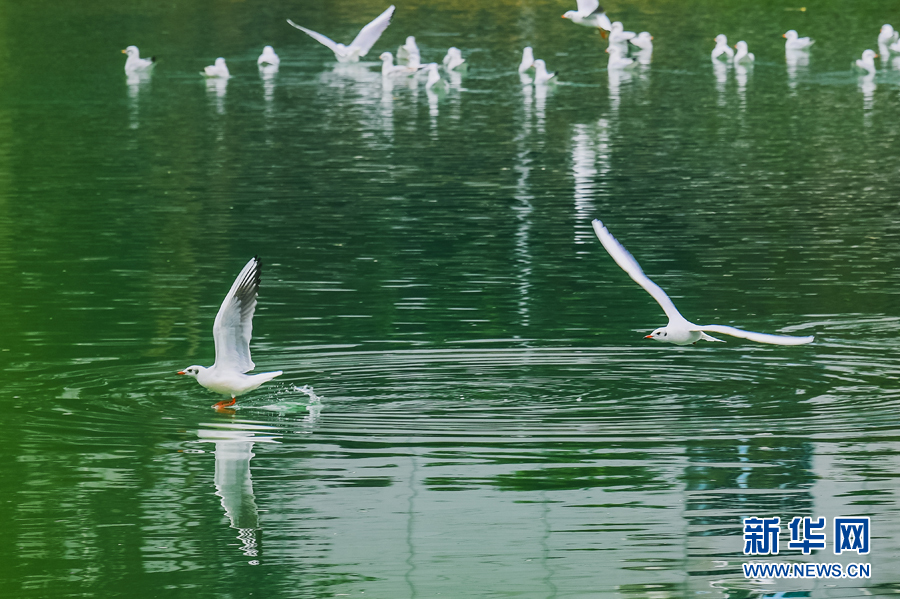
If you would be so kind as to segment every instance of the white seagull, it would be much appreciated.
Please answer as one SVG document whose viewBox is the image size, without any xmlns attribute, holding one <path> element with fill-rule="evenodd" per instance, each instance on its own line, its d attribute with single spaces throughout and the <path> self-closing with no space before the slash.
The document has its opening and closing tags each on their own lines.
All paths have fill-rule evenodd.
<svg viewBox="0 0 900 599">
<path fill-rule="evenodd" d="M 635 33 L 631 31 L 624 31 L 624 27 L 622 23 L 617 21 L 612 23 L 609 35 L 609 44 L 627 44 L 628 41 L 635 37 Z"/>
<path fill-rule="evenodd" d="M 577 10 L 570 10 L 563 14 L 562 18 L 568 19 L 576 24 L 600 29 L 606 32 L 610 31 L 612 27 L 610 20 L 603 9 L 600 5 L 598 0 L 577 0 Z"/>
<path fill-rule="evenodd" d="M 201 74 L 208 78 L 219 78 L 226 79 L 230 77 L 230 73 L 227 66 L 224 58 L 220 57 L 215 60 L 214 65 L 206 66 Z"/>
<path fill-rule="evenodd" d="M 638 63 L 633 59 L 624 56 L 624 51 L 619 46 L 611 45 L 605 50 L 609 55 L 608 66 L 608 70 L 621 70 L 631 68 L 637 66 Z"/>
<path fill-rule="evenodd" d="M 603 246 L 619 266 L 637 283 L 655 299 L 665 312 L 669 319 L 668 325 L 654 330 L 647 338 L 679 345 L 693 344 L 700 340 L 723 342 L 705 333 L 708 331 L 738 337 L 761 343 L 780 345 L 797 345 L 809 343 L 815 340 L 813 336 L 800 337 L 768 334 L 746 331 L 725 325 L 698 325 L 686 320 L 678 311 L 673 302 L 663 290 L 645 275 L 637 261 L 609 232 L 599 219 L 594 219 L 592 225 Z"/>
<path fill-rule="evenodd" d="M 734 56 L 734 50 L 728 45 L 727 38 L 724 34 L 720 34 L 715 37 L 716 46 L 712 51 L 711 56 L 714 60 L 723 56 L 730 59 Z"/>
<path fill-rule="evenodd" d="M 874 59 L 879 56 L 872 49 L 867 49 L 862 54 L 861 59 L 857 59 L 853 65 L 859 69 L 865 71 L 870 75 L 875 75 L 877 68 L 876 70 Z"/>
<path fill-rule="evenodd" d="M 881 46 L 886 46 L 898 41 L 900 38 L 900 32 L 898 32 L 889 24 L 884 24 L 881 29 L 878 38 L 878 44 Z"/>
<path fill-rule="evenodd" d="M 735 45 L 736 51 L 733 59 L 734 63 L 753 62 L 755 58 L 754 54 L 749 52 L 747 43 L 742 40 Z"/>
<path fill-rule="evenodd" d="M 332 50 L 339 62 L 358 62 L 361 57 L 365 56 L 390 23 L 395 7 L 392 5 L 363 28 L 349 46 L 335 42 L 326 36 L 313 31 L 296 24 L 288 18 L 287 22 L 292 26 L 304 32 L 314 39 Z"/>
<path fill-rule="evenodd" d="M 391 52 L 383 52 L 379 57 L 382 62 L 382 76 L 387 77 L 409 75 L 413 74 L 419 69 L 406 65 L 393 65 L 393 56 Z"/>
<path fill-rule="evenodd" d="M 520 74 L 524 74 L 526 71 L 534 66 L 534 58 L 533 51 L 532 47 L 526 47 L 523 49 L 522 60 L 519 66 L 518 71 Z"/>
<path fill-rule="evenodd" d="M 546 84 L 555 78 L 557 73 L 547 71 L 545 62 L 541 59 L 534 60 L 535 75 L 534 82 L 536 84 Z"/>
<path fill-rule="evenodd" d="M 155 57 L 145 58 L 140 58 L 138 47 L 131 45 L 121 51 L 128 56 L 125 65 L 125 70 L 126 74 L 140 73 L 141 72 L 147 71 L 153 67 L 156 59 Z"/>
<path fill-rule="evenodd" d="M 421 55 L 414 36 L 408 36 L 404 45 L 403 45 L 398 48 L 397 57 L 398 62 L 404 62 L 409 66 L 417 69 L 421 67 Z"/>
<path fill-rule="evenodd" d="M 251 375 L 244 374 L 255 367 L 250 355 L 249 345 L 252 333 L 252 320 L 256 305 L 260 279 L 260 259 L 254 256 L 245 266 L 237 277 L 221 306 L 215 319 L 213 330 L 216 357 L 214 365 L 208 368 L 194 364 L 176 374 L 193 376 L 204 387 L 214 392 L 232 397 L 230 401 L 222 400 L 213 407 L 219 408 L 233 405 L 237 397 L 255 389 L 264 383 L 282 374 L 282 370 Z"/>
<path fill-rule="evenodd" d="M 649 32 L 644 31 L 640 33 L 635 37 L 628 41 L 632 44 L 641 50 L 647 51 L 648 50 L 652 51 L 653 45 L 652 43 L 653 37 Z"/>
<path fill-rule="evenodd" d="M 450 71 L 458 68 L 466 62 L 462 57 L 461 51 L 455 47 L 450 47 L 442 62 L 446 70 Z"/>
<path fill-rule="evenodd" d="M 268 45 L 264 47 L 262 54 L 258 58 L 257 63 L 259 68 L 277 68 L 280 64 L 280 58 L 274 51 L 273 47 Z"/>
<path fill-rule="evenodd" d="M 807 37 L 800 38 L 798 33 L 794 30 L 789 30 L 782 36 L 786 39 L 785 46 L 786 51 L 803 50 L 807 50 L 810 46 L 814 44 L 814 41 Z"/>
</svg>

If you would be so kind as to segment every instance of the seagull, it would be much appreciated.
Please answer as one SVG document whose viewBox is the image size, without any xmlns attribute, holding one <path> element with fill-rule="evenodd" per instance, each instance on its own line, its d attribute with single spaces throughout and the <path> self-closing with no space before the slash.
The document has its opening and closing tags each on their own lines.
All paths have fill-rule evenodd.
<svg viewBox="0 0 900 599">
<path fill-rule="evenodd" d="M 176 374 L 193 376 L 204 387 L 214 392 L 232 397 L 230 401 L 223 400 L 213 406 L 218 408 L 234 405 L 237 397 L 255 389 L 264 383 L 282 374 L 282 370 L 251 375 L 244 374 L 255 367 L 250 355 L 249 345 L 252 332 L 252 320 L 256 305 L 260 279 L 260 261 L 258 256 L 251 259 L 240 272 L 220 307 L 214 323 L 213 332 L 216 356 L 215 364 L 208 368 L 194 364 Z"/>
<path fill-rule="evenodd" d="M 442 80 L 439 72 L 437 63 L 430 63 L 425 67 L 428 71 L 428 77 L 425 88 L 429 90 L 438 84 L 442 84 Z"/>
<path fill-rule="evenodd" d="M 720 34 L 715 37 L 716 45 L 712 51 L 711 56 L 714 60 L 723 56 L 731 59 L 734 55 L 734 50 L 728 45 L 727 38 L 724 34 Z"/>
<path fill-rule="evenodd" d="M 861 59 L 857 59 L 853 65 L 859 69 L 866 71 L 870 75 L 874 75 L 876 72 L 876 68 L 873 60 L 879 56 L 873 50 L 867 49 L 862 54 Z"/>
<path fill-rule="evenodd" d="M 744 41 L 739 41 L 735 46 L 737 51 L 735 54 L 733 59 L 734 63 L 751 62 L 755 61 L 755 57 L 753 53 L 749 53 L 747 43 Z"/>
<path fill-rule="evenodd" d="M 414 36 L 408 36 L 404 45 L 403 45 L 398 48 L 397 57 L 398 63 L 402 61 L 406 63 L 407 65 L 416 69 L 421 68 L 421 55 Z"/>
<path fill-rule="evenodd" d="M 785 46 L 786 51 L 803 50 L 807 50 L 810 46 L 814 44 L 814 41 L 807 37 L 800 38 L 795 30 L 789 30 L 782 36 L 786 39 Z"/>
<path fill-rule="evenodd" d="M 219 56 L 216 60 L 214 65 L 206 66 L 201 74 L 208 78 L 217 78 L 226 79 L 230 77 L 230 73 L 226 65 L 225 59 Z"/>
<path fill-rule="evenodd" d="M 523 50 L 522 60 L 517 71 L 521 74 L 525 74 L 523 73 L 534 66 L 534 58 L 533 51 L 532 47 L 525 47 Z"/>
<path fill-rule="evenodd" d="M 264 47 L 262 54 L 258 58 L 257 63 L 259 68 L 265 68 L 272 67 L 277 68 L 280 64 L 280 59 L 277 54 L 275 54 L 273 47 L 268 45 Z"/>
<path fill-rule="evenodd" d="M 761 343 L 780 345 L 797 345 L 809 343 L 815 340 L 813 336 L 799 337 L 752 332 L 722 325 L 698 325 L 686 320 L 678 311 L 673 302 L 663 290 L 645 275 L 637 261 L 609 232 L 600 220 L 596 219 L 592 222 L 595 231 L 602 244 L 614 260 L 627 274 L 656 300 L 665 312 L 669 319 L 668 325 L 655 330 L 644 338 L 680 345 L 694 344 L 700 340 L 724 342 L 705 333 L 708 331 L 738 337 Z"/>
<path fill-rule="evenodd" d="M 292 26 L 306 33 L 314 39 L 332 50 L 339 62 L 358 62 L 360 58 L 365 56 L 390 23 L 395 7 L 393 4 L 381 14 L 363 28 L 349 46 L 338 43 L 323 35 L 298 25 L 289 19 L 286 21 Z"/>
<path fill-rule="evenodd" d="M 652 51 L 653 46 L 652 42 L 653 38 L 649 32 L 644 31 L 640 33 L 635 37 L 633 39 L 629 40 L 631 44 L 642 50 L 646 51 L 648 50 Z"/>
<path fill-rule="evenodd" d="M 611 45 L 605 51 L 609 53 L 608 68 L 610 71 L 615 70 L 621 70 L 631 68 L 637 66 L 638 63 L 633 59 L 624 56 L 624 51 L 619 46 Z"/>
<path fill-rule="evenodd" d="M 636 33 L 629 31 L 623 31 L 624 27 L 622 23 L 617 21 L 612 23 L 609 35 L 609 44 L 627 44 L 628 41 L 635 37 Z"/>
<path fill-rule="evenodd" d="M 534 61 L 535 74 L 534 83 L 537 84 L 545 84 L 555 79 L 557 72 L 548 72 L 545 63 L 541 58 Z"/>
<path fill-rule="evenodd" d="M 569 19 L 574 23 L 580 25 L 597 28 L 607 32 L 611 30 L 612 26 L 610 20 L 603 9 L 600 5 L 598 0 L 577 0 L 577 10 L 570 10 L 563 14 L 562 18 Z"/>
<path fill-rule="evenodd" d="M 891 51 L 895 53 L 900 53 L 900 40 L 897 41 L 887 48 Z"/>
<path fill-rule="evenodd" d="M 886 46 L 898 41 L 900 38 L 900 32 L 895 31 L 891 24 L 884 24 L 881 29 L 878 38 L 878 44 L 881 46 Z"/>
<path fill-rule="evenodd" d="M 393 65 L 393 56 L 391 52 L 383 52 L 379 57 L 382 62 L 382 76 L 386 77 L 407 75 L 411 75 L 419 69 L 406 65 Z"/>
<path fill-rule="evenodd" d="M 122 50 L 122 53 L 127 55 L 128 57 L 125 64 L 125 70 L 126 74 L 138 73 L 147 71 L 154 66 L 156 59 L 155 57 L 145 58 L 141 58 L 137 47 L 132 45 Z"/>
<path fill-rule="evenodd" d="M 461 51 L 455 47 L 450 47 L 442 62 L 446 70 L 450 71 L 458 68 L 466 62 L 462 57 Z"/>
</svg>

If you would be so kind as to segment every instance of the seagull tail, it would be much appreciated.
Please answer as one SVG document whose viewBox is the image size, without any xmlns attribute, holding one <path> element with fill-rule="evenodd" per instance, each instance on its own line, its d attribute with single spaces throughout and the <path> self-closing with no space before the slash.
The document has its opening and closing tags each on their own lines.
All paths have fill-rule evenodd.
<svg viewBox="0 0 900 599">
<path fill-rule="evenodd" d="M 701 335 L 700 339 L 702 340 L 714 342 L 726 342 L 722 340 L 711 336 L 701 331 Z"/>
<path fill-rule="evenodd" d="M 151 62 L 154 63 L 156 62 L 157 58 L 155 56 L 151 56 L 150 59 Z"/>
</svg>

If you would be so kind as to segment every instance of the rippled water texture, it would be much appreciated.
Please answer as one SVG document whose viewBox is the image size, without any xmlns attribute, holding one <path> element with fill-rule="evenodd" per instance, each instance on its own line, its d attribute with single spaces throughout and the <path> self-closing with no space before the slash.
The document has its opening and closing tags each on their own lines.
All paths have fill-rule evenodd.
<svg viewBox="0 0 900 599">
<path fill-rule="evenodd" d="M 900 593 L 897 415 L 900 411 L 900 220 L 898 214 L 900 75 L 889 56 L 873 79 L 849 70 L 885 22 L 900 26 L 900 10 L 890 4 L 819 2 L 806 7 L 729 2 L 604 4 L 612 18 L 655 35 L 652 63 L 622 76 L 606 71 L 605 43 L 597 34 L 559 18 L 569 2 L 416 1 L 398 5 L 393 23 L 363 64 L 336 65 L 330 52 L 284 22 L 286 17 L 345 42 L 387 5 L 368 0 L 325 2 L 101 2 L 0 4 L 0 351 L 2 587 L 10 597 L 741 597 L 860 597 Z M 750 516 L 871 516 L 872 553 L 862 557 L 787 550 L 767 561 L 869 562 L 870 580 L 753 580 L 743 578 L 741 519 Z M 240 400 L 233 414 L 210 410 L 215 397 L 175 370 L 214 361 L 211 330 L 217 307 L 243 264 L 257 253 L 264 262 L 252 351 L 259 370 L 283 369 L 284 375 Z M 813 345 L 781 348 L 742 341 L 674 348 L 641 338 L 666 321 L 660 307 L 613 262 L 591 231 L 590 219 L 601 218 L 690 320 L 817 337 Z M 396 48 L 415 34 L 425 62 L 440 61 L 449 45 L 461 48 L 469 68 L 435 95 L 414 81 L 382 85 L 377 55 Z M 715 34 L 746 40 L 758 61 L 749 69 L 710 64 Z M 559 74 L 555 87 L 523 85 L 515 70 L 525 44 Z M 151 77 L 127 82 L 120 50 L 131 43 L 159 59 Z M 786 61 L 781 34 L 792 28 L 817 40 L 808 58 Z M 261 78 L 255 60 L 266 43 L 283 57 L 279 73 Z M 198 72 L 224 56 L 234 77 L 225 83 L 205 83 Z"/>
</svg>

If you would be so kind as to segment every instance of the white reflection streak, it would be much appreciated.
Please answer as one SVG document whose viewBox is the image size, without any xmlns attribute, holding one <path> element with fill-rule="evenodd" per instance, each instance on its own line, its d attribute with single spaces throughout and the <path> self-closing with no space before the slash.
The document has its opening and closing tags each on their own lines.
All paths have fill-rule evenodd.
<svg viewBox="0 0 900 599">
<path fill-rule="evenodd" d="M 609 88 L 610 110 L 613 115 L 618 113 L 621 101 L 621 85 L 631 80 L 632 75 L 629 71 L 622 69 L 608 69 Z"/>
<path fill-rule="evenodd" d="M 146 84 L 149 85 L 150 77 L 150 71 L 145 71 L 141 72 L 133 72 L 127 73 L 126 82 L 128 87 L 129 109 L 129 128 L 136 129 L 140 127 L 139 108 L 139 98 L 142 86 Z"/>
<path fill-rule="evenodd" d="M 549 91 L 549 84 L 534 84 L 534 94 L 535 122 L 537 133 L 543 135 L 545 132 L 546 110 L 546 102 Z"/>
<path fill-rule="evenodd" d="M 522 326 L 530 326 L 530 313 L 529 308 L 532 266 L 532 258 L 529 243 L 534 196 L 530 194 L 528 183 L 532 160 L 531 155 L 532 145 L 533 115 L 531 93 L 531 85 L 526 85 L 523 89 L 524 95 L 522 132 L 516 137 L 517 147 L 517 160 L 514 168 L 517 174 L 514 197 L 518 203 L 513 206 L 518 222 L 515 238 L 515 255 L 518 266 L 515 270 L 519 295 L 518 308 Z"/>
<path fill-rule="evenodd" d="M 202 441 L 215 442 L 215 469 L 214 482 L 216 490 L 231 526 L 239 531 L 237 537 L 242 542 L 241 550 L 245 556 L 255 558 L 259 555 L 257 534 L 260 528 L 258 509 L 253 491 L 250 469 L 250 461 L 253 456 L 252 450 L 255 442 L 276 442 L 272 436 L 256 436 L 255 432 L 246 429 L 263 429 L 268 427 L 235 423 L 223 424 L 209 424 L 214 429 L 199 429 L 197 435 Z M 254 559 L 249 564 L 258 565 L 258 561 Z"/>
<path fill-rule="evenodd" d="M 388 139 L 389 143 L 393 143 L 394 133 L 394 129 L 393 80 L 390 78 L 382 78 L 382 93 L 380 103 L 381 126 L 384 133 Z"/>
<path fill-rule="evenodd" d="M 858 86 L 863 95 L 863 106 L 864 110 L 868 111 L 872 109 L 874 104 L 874 93 L 876 89 L 875 74 L 871 73 L 858 77 Z"/>
<path fill-rule="evenodd" d="M 726 90 L 729 64 L 724 61 L 713 58 L 712 62 L 714 73 L 716 80 L 716 89 L 718 93 L 718 98 L 717 105 L 720 107 L 726 107 Z"/>
<path fill-rule="evenodd" d="M 207 95 L 214 101 L 217 113 L 221 115 L 225 113 L 224 102 L 229 78 L 225 77 L 210 77 L 205 79 L 206 83 Z"/>
<path fill-rule="evenodd" d="M 807 51 L 795 50 L 786 50 L 786 59 L 788 79 L 789 86 L 792 91 L 796 91 L 798 74 L 805 72 L 809 64 L 809 54 Z"/>
<path fill-rule="evenodd" d="M 735 72 L 735 76 L 737 83 L 737 92 L 741 110 L 746 110 L 746 89 L 748 81 L 750 69 L 753 68 L 741 63 L 734 64 Z"/>
<path fill-rule="evenodd" d="M 587 125 L 577 124 L 574 128 L 574 133 L 572 141 L 572 154 L 574 185 L 575 217 L 575 235 L 574 239 L 576 244 L 583 244 L 591 242 L 592 229 L 590 224 L 595 210 L 593 199 L 594 195 L 594 184 L 597 171 L 595 167 L 596 157 Z"/>
<path fill-rule="evenodd" d="M 275 83 L 275 76 L 278 71 L 278 65 L 266 65 L 259 68 L 260 77 L 261 77 L 263 85 L 264 98 L 266 105 L 265 110 L 265 114 L 267 117 L 271 117 L 273 108 L 272 107 L 272 102 L 274 97 Z"/>
<path fill-rule="evenodd" d="M 437 131 L 437 121 L 439 113 L 439 94 L 429 88 L 426 89 L 426 94 L 429 106 L 429 111 L 432 137 L 436 137 Z"/>
</svg>

